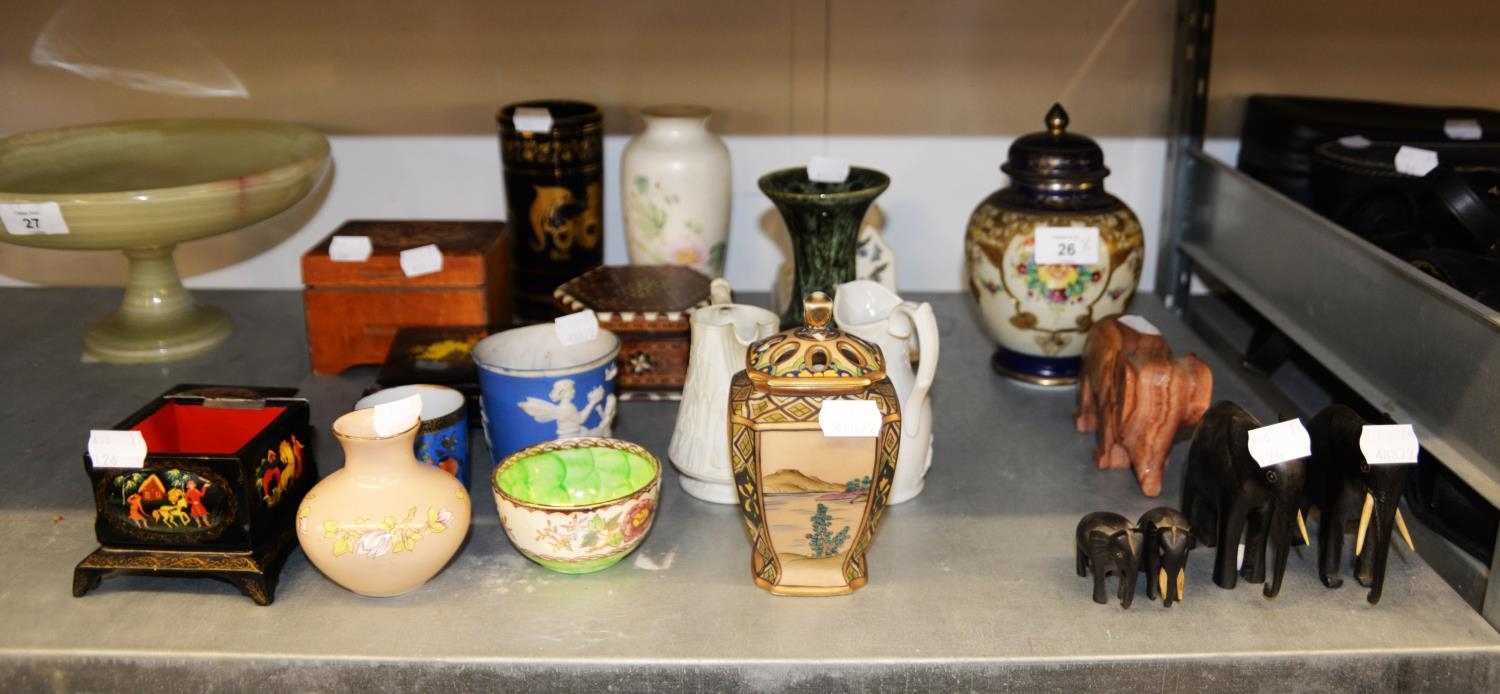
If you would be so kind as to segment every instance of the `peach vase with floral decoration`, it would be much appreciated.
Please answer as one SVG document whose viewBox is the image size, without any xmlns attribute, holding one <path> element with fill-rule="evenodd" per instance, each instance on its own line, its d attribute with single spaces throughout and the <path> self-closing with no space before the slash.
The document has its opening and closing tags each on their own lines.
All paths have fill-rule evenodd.
<svg viewBox="0 0 1500 694">
<path fill-rule="evenodd" d="M 326 476 L 306 496 L 297 513 L 297 538 L 310 561 L 331 580 L 358 594 L 374 597 L 394 596 L 417 589 L 436 575 L 458 550 L 468 532 L 472 505 L 463 485 L 452 475 L 417 461 L 412 449 L 420 424 L 415 418 L 403 432 L 387 436 L 378 435 L 374 425 L 374 409 L 362 409 L 346 414 L 334 422 L 333 431 L 345 453 L 344 467 Z"/>
</svg>

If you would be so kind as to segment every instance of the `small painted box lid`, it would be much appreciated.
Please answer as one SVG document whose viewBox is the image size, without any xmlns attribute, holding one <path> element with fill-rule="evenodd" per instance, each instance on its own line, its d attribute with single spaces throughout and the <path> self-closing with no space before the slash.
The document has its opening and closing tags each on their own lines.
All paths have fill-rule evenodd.
<svg viewBox="0 0 1500 694">
<path fill-rule="evenodd" d="M 509 235 L 506 224 L 498 221 L 358 220 L 351 220 L 344 224 L 302 256 L 302 277 L 304 285 L 312 287 L 480 287 L 495 281 L 508 282 L 508 278 L 495 275 L 508 271 Z M 436 245 L 442 255 L 442 269 L 436 272 L 408 278 L 403 271 L 400 260 L 401 251 L 429 245 Z M 372 251 L 368 259 L 361 261 L 333 261 L 329 251 L 333 238 L 339 236 L 362 236 L 370 239 Z"/>
<path fill-rule="evenodd" d="M 594 269 L 558 287 L 554 293 L 554 302 L 563 313 L 572 313 L 588 309 L 593 310 L 602 326 L 610 330 L 688 332 L 690 328 L 689 316 L 693 311 L 710 303 L 710 277 L 685 266 L 657 266 L 607 266 Z"/>
</svg>

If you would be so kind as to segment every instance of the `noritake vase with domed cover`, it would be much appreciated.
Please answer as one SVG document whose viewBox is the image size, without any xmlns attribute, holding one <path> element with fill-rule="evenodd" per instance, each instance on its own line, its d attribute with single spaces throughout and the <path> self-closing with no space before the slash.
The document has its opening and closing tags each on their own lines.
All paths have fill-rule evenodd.
<svg viewBox="0 0 1500 694">
<path fill-rule="evenodd" d="M 988 331 L 999 346 L 992 358 L 992 367 L 1002 375 L 1040 385 L 1069 385 L 1077 381 L 1085 337 L 1090 327 L 1101 318 L 1123 312 L 1139 282 L 1144 255 L 1143 237 L 1139 220 L 1123 202 L 1104 191 L 1103 180 L 1108 174 L 1099 144 L 1087 137 L 1067 132 L 1068 116 L 1056 103 L 1046 116 L 1047 130 L 1023 136 L 1013 143 L 1002 171 L 1010 177 L 1010 184 L 982 201 L 970 217 L 965 243 L 968 283 Z"/>
</svg>

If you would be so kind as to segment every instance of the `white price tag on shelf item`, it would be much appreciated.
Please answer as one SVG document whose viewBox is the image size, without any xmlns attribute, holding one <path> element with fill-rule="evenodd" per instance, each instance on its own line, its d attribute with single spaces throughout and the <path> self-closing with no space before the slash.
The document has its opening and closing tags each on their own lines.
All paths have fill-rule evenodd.
<svg viewBox="0 0 1500 694">
<path fill-rule="evenodd" d="M 91 430 L 87 447 L 93 468 L 142 468 L 147 454 L 147 447 L 141 431 Z"/>
<path fill-rule="evenodd" d="M 1156 326 L 1146 319 L 1140 316 L 1132 314 L 1124 314 L 1117 321 L 1139 333 L 1147 335 L 1161 335 L 1160 331 Z"/>
<path fill-rule="evenodd" d="M 422 408 L 422 399 L 418 393 L 407 397 L 386 403 L 377 404 L 374 408 L 373 419 L 372 423 L 377 435 L 383 437 L 395 435 L 405 431 L 420 421 L 420 415 Z"/>
<path fill-rule="evenodd" d="M 434 243 L 415 248 L 403 250 L 400 254 L 400 265 L 405 276 L 409 278 L 440 272 L 443 268 L 443 257 L 438 247 Z"/>
<path fill-rule="evenodd" d="M 69 230 L 62 216 L 59 204 L 55 202 L 42 202 L 38 203 L 24 203 L 0 204 L 0 220 L 7 232 L 13 235 L 61 235 L 68 234 Z"/>
<path fill-rule="evenodd" d="M 1444 132 L 1449 139 L 1458 140 L 1476 141 L 1483 139 L 1483 128 L 1476 119 L 1446 119 L 1444 126 Z"/>
<path fill-rule="evenodd" d="M 882 418 L 876 402 L 869 400 L 852 400 L 833 399 L 823 401 L 819 414 L 819 423 L 824 435 L 828 437 L 875 437 L 879 435 L 882 422 Z"/>
<path fill-rule="evenodd" d="M 586 343 L 597 339 L 599 332 L 599 325 L 597 317 L 591 309 L 561 316 L 553 320 L 557 338 L 564 346 Z"/>
<path fill-rule="evenodd" d="M 1100 238 L 1098 228 L 1082 226 L 1072 227 L 1043 227 L 1034 228 L 1035 262 L 1039 265 L 1092 265 L 1099 263 L 1099 252 Z"/>
<path fill-rule="evenodd" d="M 1419 177 L 1424 176 L 1439 165 L 1439 160 L 1437 152 L 1430 150 L 1407 146 L 1401 146 L 1394 157 L 1394 165 L 1397 172 Z"/>
<path fill-rule="evenodd" d="M 331 239 L 329 250 L 329 258 L 335 262 L 365 262 L 370 258 L 373 252 L 373 245 L 369 236 L 336 236 Z"/>
<path fill-rule="evenodd" d="M 848 178 L 850 167 L 847 159 L 821 156 L 812 156 L 806 167 L 809 179 L 816 182 L 833 183 L 842 183 Z"/>
<path fill-rule="evenodd" d="M 1417 463 L 1420 445 L 1411 424 L 1397 424 L 1395 425 L 1364 425 L 1360 440 L 1360 448 L 1367 462 L 1372 465 Z"/>
<path fill-rule="evenodd" d="M 1371 140 L 1361 135 L 1356 134 L 1343 137 L 1338 140 L 1339 145 L 1352 149 L 1363 149 L 1367 148 L 1373 144 Z"/>
<path fill-rule="evenodd" d="M 1264 468 L 1291 460 L 1310 456 L 1310 436 L 1298 418 L 1248 431 L 1248 450 L 1260 467 Z"/>
<path fill-rule="evenodd" d="M 550 132 L 553 125 L 553 119 L 548 109 L 541 107 L 518 107 L 513 112 L 512 121 L 517 131 L 522 132 Z"/>
</svg>

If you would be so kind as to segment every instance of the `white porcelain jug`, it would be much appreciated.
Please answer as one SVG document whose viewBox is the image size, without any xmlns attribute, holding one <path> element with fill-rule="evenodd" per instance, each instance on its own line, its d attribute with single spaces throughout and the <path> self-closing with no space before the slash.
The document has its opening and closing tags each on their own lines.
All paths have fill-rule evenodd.
<svg viewBox="0 0 1500 694">
<path fill-rule="evenodd" d="M 838 286 L 834 300 L 834 319 L 840 329 L 878 345 L 884 355 L 887 373 L 896 390 L 902 413 L 902 441 L 889 503 L 898 504 L 917 496 L 922 490 L 932 454 L 932 409 L 929 395 L 939 357 L 938 327 L 930 304 L 907 302 L 879 283 L 867 280 L 856 280 Z M 912 364 L 914 355 L 918 363 L 914 371 Z"/>
<path fill-rule="evenodd" d="M 743 369 L 747 350 L 751 343 L 778 333 L 779 315 L 762 308 L 731 303 L 729 284 L 718 278 L 711 285 L 712 304 L 694 311 L 691 318 L 691 338 L 689 364 L 676 424 L 668 451 L 670 460 L 680 473 L 679 482 L 685 491 L 696 498 L 715 503 L 736 504 L 739 500 L 733 484 L 728 445 L 728 409 L 730 382 L 735 373 Z"/>
</svg>

